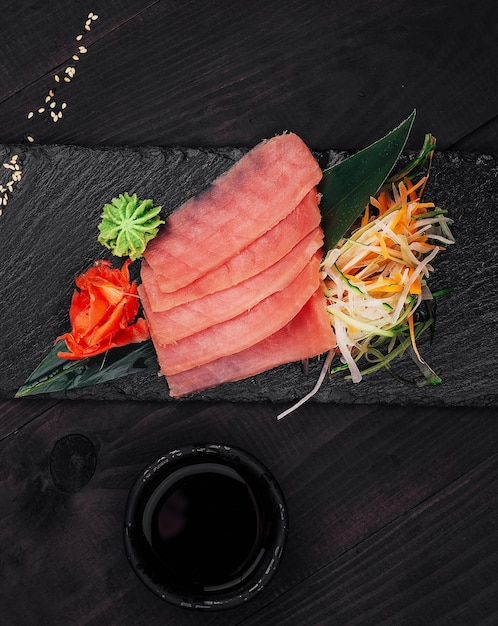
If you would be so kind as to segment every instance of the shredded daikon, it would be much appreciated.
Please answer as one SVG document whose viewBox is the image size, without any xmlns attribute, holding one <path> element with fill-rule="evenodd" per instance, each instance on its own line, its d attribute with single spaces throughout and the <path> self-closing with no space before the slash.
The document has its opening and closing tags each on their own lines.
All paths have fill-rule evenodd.
<svg viewBox="0 0 498 626">
<path fill-rule="evenodd" d="M 417 361 L 421 372 L 431 376 L 434 384 L 441 381 L 419 354 L 415 341 L 417 334 L 414 321 L 414 313 L 424 300 L 431 300 L 433 296 L 427 284 L 427 279 L 433 270 L 431 262 L 445 245 L 455 243 L 449 225 L 453 221 L 431 202 L 422 202 L 420 197 L 427 180 L 424 176 L 415 185 L 407 178 L 371 199 L 363 215 L 360 225 L 326 254 L 321 266 L 321 277 L 324 283 L 327 308 L 337 341 L 336 352 L 349 370 L 352 381 L 356 384 L 363 379 L 358 363 L 364 357 L 374 357 L 388 368 L 394 354 L 401 354 L 408 349 Z M 335 354 L 332 350 L 328 355 L 314 389 L 296 404 L 279 415 L 280 419 L 299 407 L 318 391 Z M 384 341 L 389 341 L 386 358 L 381 356 L 377 346 Z M 397 341 L 401 342 L 400 349 L 394 350 Z M 422 325 L 425 330 L 432 321 Z"/>
</svg>

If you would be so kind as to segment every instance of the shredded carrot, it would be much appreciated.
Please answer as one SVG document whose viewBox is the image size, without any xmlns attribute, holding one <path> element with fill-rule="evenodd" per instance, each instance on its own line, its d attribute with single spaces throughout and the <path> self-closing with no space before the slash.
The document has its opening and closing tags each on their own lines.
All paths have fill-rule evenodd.
<svg viewBox="0 0 498 626">
<path fill-rule="evenodd" d="M 422 202 L 422 194 L 427 181 L 427 176 L 414 183 L 408 177 L 393 185 L 389 191 L 385 189 L 371 199 L 362 216 L 359 227 L 339 243 L 338 247 L 326 256 L 322 264 L 322 275 L 325 280 L 329 314 L 337 339 L 338 350 L 349 367 L 354 383 L 362 379 L 355 358 L 367 353 L 369 344 L 375 337 L 394 337 L 398 328 L 407 326 L 416 357 L 421 360 L 415 341 L 416 335 L 413 314 L 422 301 L 424 288 L 428 291 L 426 279 L 432 269 L 429 263 L 443 246 L 453 242 L 447 223 L 451 221 L 430 202 Z"/>
</svg>

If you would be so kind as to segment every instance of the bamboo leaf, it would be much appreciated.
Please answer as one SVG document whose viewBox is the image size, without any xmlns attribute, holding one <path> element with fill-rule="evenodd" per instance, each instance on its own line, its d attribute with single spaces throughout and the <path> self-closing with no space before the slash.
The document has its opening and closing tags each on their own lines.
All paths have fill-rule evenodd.
<svg viewBox="0 0 498 626">
<path fill-rule="evenodd" d="M 415 118 L 415 109 L 409 117 L 388 134 L 371 145 L 348 158 L 324 170 L 322 179 L 319 186 L 319 190 L 322 195 L 320 206 L 322 217 L 322 227 L 324 231 L 324 248 L 326 252 L 336 246 L 339 241 L 363 211 L 369 201 L 370 196 L 375 196 L 392 170 L 404 148 Z"/>
<path fill-rule="evenodd" d="M 17 392 L 15 397 L 25 397 L 25 396 L 85 387 L 112 380 L 127 375 L 137 373 L 146 369 L 158 369 L 156 354 L 151 341 L 150 340 L 137 344 L 130 344 L 123 347 L 110 349 L 107 353 L 84 359 L 74 361 L 58 358 L 57 353 L 66 349 L 64 341 L 57 343 L 23 384 Z"/>
</svg>

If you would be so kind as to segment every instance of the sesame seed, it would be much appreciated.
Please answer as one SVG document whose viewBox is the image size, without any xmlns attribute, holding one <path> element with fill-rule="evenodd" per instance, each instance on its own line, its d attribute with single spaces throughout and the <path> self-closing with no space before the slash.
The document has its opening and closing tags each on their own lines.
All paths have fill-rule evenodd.
<svg viewBox="0 0 498 626">
<path fill-rule="evenodd" d="M 76 36 L 76 40 L 79 41 L 82 39 L 83 35 L 81 34 L 80 34 Z"/>
<path fill-rule="evenodd" d="M 54 92 L 51 88 L 48 93 L 50 97 L 53 97 L 54 96 Z"/>
<path fill-rule="evenodd" d="M 63 114 L 62 111 L 59 111 L 58 114 L 57 113 L 59 119 L 62 118 Z"/>
<path fill-rule="evenodd" d="M 61 109 L 65 109 L 67 107 L 67 103 L 65 102 L 64 101 L 61 105 Z"/>
<path fill-rule="evenodd" d="M 52 96 L 48 95 L 47 96 L 45 99 L 45 103 L 48 103 L 50 101 L 51 97 Z"/>
<path fill-rule="evenodd" d="M 31 112 L 28 113 L 27 118 L 30 119 L 32 118 L 34 114 L 32 110 Z"/>
<path fill-rule="evenodd" d="M 40 107 L 38 110 L 39 115 L 40 114 L 44 112 L 45 110 L 45 108 L 44 107 Z"/>
<path fill-rule="evenodd" d="M 34 138 L 32 136 L 28 135 L 26 136 L 28 137 L 26 137 L 29 142 L 34 142 Z"/>
<path fill-rule="evenodd" d="M 95 15 L 92 15 L 91 19 L 94 21 L 98 19 L 98 15 L 94 14 Z"/>
<path fill-rule="evenodd" d="M 78 51 L 79 49 L 80 54 L 85 54 L 87 52 L 87 48 L 84 46 L 79 46 Z"/>
<path fill-rule="evenodd" d="M 0 217 L 3 213 L 3 212 L 1 208 L 0 211 Z"/>
<path fill-rule="evenodd" d="M 94 12 L 90 12 L 87 17 L 90 19 L 92 18 L 94 14 L 92 13 Z"/>
<path fill-rule="evenodd" d="M 2 164 L 4 168 L 12 170 L 16 169 L 14 167 L 14 166 L 9 163 L 4 163 Z"/>
<path fill-rule="evenodd" d="M 56 104 L 56 102 L 54 101 L 50 103 L 50 108 L 53 108 L 51 109 L 55 108 Z"/>
<path fill-rule="evenodd" d="M 56 74 L 54 77 L 54 78 L 56 82 L 60 82 L 60 77 Z"/>
<path fill-rule="evenodd" d="M 70 82 L 70 78 L 66 77 L 64 77 L 64 81 L 69 83 Z"/>
<path fill-rule="evenodd" d="M 14 191 L 13 190 L 13 188 L 14 180 L 10 180 L 12 181 L 7 182 L 7 187 L 10 192 Z"/>
<path fill-rule="evenodd" d="M 85 25 L 85 30 L 89 31 L 91 30 L 90 23 L 91 22 L 87 22 Z"/>
<path fill-rule="evenodd" d="M 6 190 L 1 184 L 0 187 L 0 193 L 4 193 Z"/>
<path fill-rule="evenodd" d="M 79 56 L 75 54 L 75 55 L 72 56 L 72 59 L 76 61 L 80 60 L 79 59 Z"/>
<path fill-rule="evenodd" d="M 11 163 L 16 163 L 18 159 L 18 155 L 16 154 L 14 155 L 13 155 L 11 159 Z"/>
</svg>

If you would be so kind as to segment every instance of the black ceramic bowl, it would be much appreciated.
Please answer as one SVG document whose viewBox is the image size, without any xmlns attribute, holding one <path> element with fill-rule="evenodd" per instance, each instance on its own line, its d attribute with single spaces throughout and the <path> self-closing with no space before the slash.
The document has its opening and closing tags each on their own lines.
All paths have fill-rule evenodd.
<svg viewBox="0 0 498 626">
<path fill-rule="evenodd" d="M 288 532 L 288 517 L 284 497 L 276 481 L 267 468 L 251 455 L 240 449 L 223 445 L 206 444 L 187 446 L 169 452 L 147 468 L 130 491 L 125 513 L 124 542 L 126 553 L 131 566 L 143 583 L 160 598 L 178 606 L 194 609 L 224 609 L 237 606 L 256 596 L 271 580 L 282 558 Z"/>
</svg>

